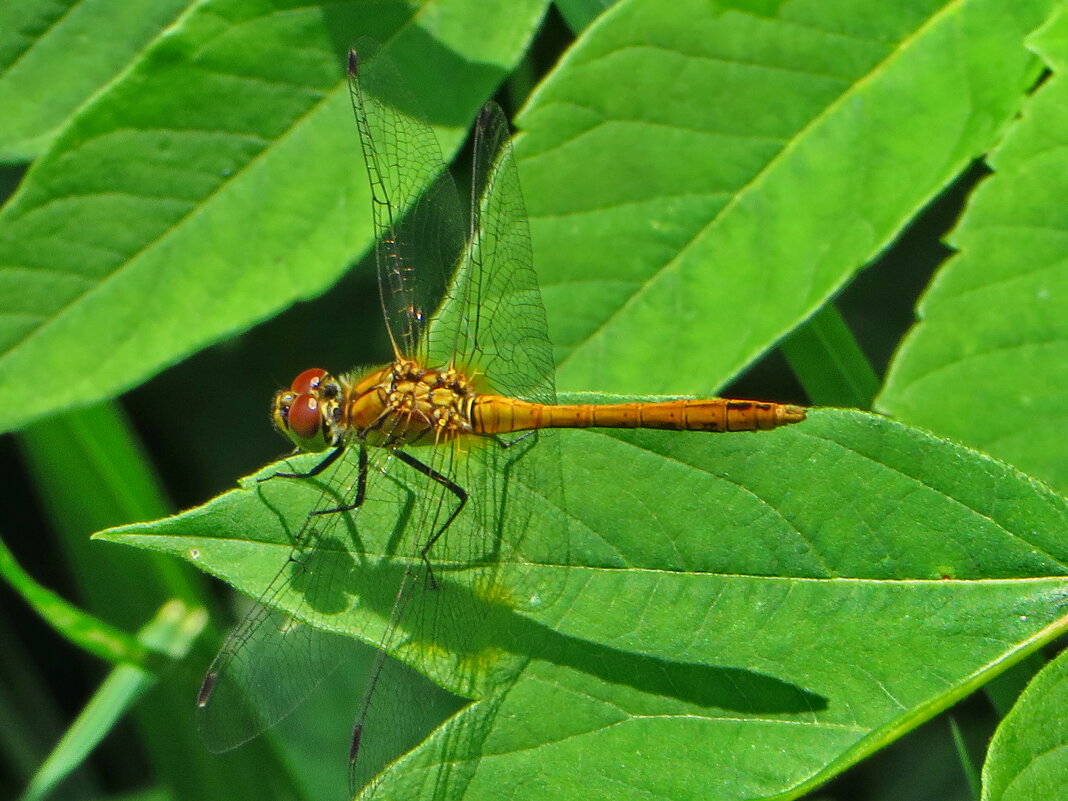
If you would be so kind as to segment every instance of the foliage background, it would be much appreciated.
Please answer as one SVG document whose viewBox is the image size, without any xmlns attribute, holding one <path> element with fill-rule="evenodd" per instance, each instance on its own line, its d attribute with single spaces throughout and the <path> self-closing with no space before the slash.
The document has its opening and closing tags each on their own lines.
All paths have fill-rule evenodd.
<svg viewBox="0 0 1068 801">
<path fill-rule="evenodd" d="M 512 4 L 492 15 L 473 4 L 343 3 L 307 9 L 236 1 L 153 5 L 153 18 L 107 1 L 7 6 L 0 21 L 0 151 L 12 196 L 0 215 L 1 395 L 4 414 L 6 463 L 26 465 L 4 484 L 2 533 L 33 576 L 130 633 L 138 630 L 167 597 L 199 605 L 214 592 L 174 563 L 84 541 L 90 531 L 202 503 L 284 450 L 259 410 L 274 389 L 303 366 L 375 363 L 388 358 L 369 264 L 345 270 L 370 244 L 357 144 L 347 121 L 337 53 L 361 33 L 397 39 L 447 150 L 458 149 L 475 109 L 498 88 L 510 111 L 519 108 L 517 146 L 563 389 L 731 394 L 802 400 L 778 341 L 815 404 L 876 409 L 997 456 L 1063 492 L 1068 474 L 1064 453 L 1066 274 L 1064 255 L 1064 18 L 1057 3 L 925 2 L 867 6 L 794 3 L 620 3 L 595 20 L 598 4 Z M 193 688 L 220 635 L 210 631 L 141 703 L 62 793 L 82 797 L 147 787 L 179 797 L 262 796 L 266 776 L 277 795 L 315 794 L 297 759 L 265 742 L 223 759 L 202 753 L 187 715 Z M 12 789 L 22 788 L 107 669 L 38 626 L 17 597 L 4 594 L 4 759 Z M 1036 665 L 1033 661 L 988 685 L 989 699 L 974 698 L 936 719 L 818 792 L 831 797 L 974 797 L 965 775 Z M 1027 717 L 1057 707 L 1056 672 L 1035 683 L 1044 700 L 1019 706 L 996 741 L 1010 756 L 986 764 L 985 797 L 1000 797 L 1050 743 L 1028 747 L 1020 732 L 1058 729 Z M 878 377 L 867 370 L 826 302 L 832 297 Z M 153 464 L 167 497 L 143 473 Z M 264 80 L 264 52 L 288 54 L 273 61 Z M 123 393 L 120 405 L 89 406 Z"/>
</svg>

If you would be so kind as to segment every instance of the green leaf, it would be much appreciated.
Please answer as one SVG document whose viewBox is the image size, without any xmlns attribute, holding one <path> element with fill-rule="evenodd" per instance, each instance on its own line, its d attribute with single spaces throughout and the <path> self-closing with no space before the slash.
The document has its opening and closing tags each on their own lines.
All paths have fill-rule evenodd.
<svg viewBox="0 0 1068 801">
<path fill-rule="evenodd" d="M 246 328 L 296 301 L 323 292 L 371 242 L 370 203 L 343 72 L 346 49 L 359 33 L 372 33 L 389 47 L 414 90 L 419 93 L 448 153 L 459 144 L 472 115 L 521 55 L 544 5 L 536 0 L 513 5 L 505 26 L 470 0 L 455 0 L 422 9 L 398 5 L 368 15 L 364 3 L 262 5 L 243 0 L 221 0 L 200 4 L 146 50 L 130 70 L 72 119 L 0 214 L 0 428 L 9 429 L 56 410 L 115 395 L 196 350 Z M 21 389 L 43 372 L 49 374 L 49 391 L 28 394 Z"/>
<path fill-rule="evenodd" d="M 1068 772 L 1068 664 L 1068 653 L 1063 653 L 1037 674 L 1014 708 L 1003 720 L 992 740 L 983 772 L 983 801 L 1054 801 L 1063 797 L 1064 777 Z"/>
<path fill-rule="evenodd" d="M 168 0 L 148 4 L 116 3 L 111 0 L 81 0 L 61 3 L 28 2 L 6 3 L 0 6 L 0 108 L 5 109 L 0 119 L 0 161 L 30 160 L 46 147 L 66 118 L 89 97 L 114 79 L 146 44 L 177 17 L 189 0 Z"/>
<path fill-rule="evenodd" d="M 558 347 L 560 387 L 627 392 L 707 393 L 736 373 L 813 312 L 894 239 L 908 221 L 992 142 L 1017 109 L 1038 68 L 1022 39 L 1047 17 L 1052 0 L 851 4 L 631 0 L 615 5 L 595 21 L 532 98 L 519 119 L 523 132 L 517 143 L 553 341 Z"/>
<path fill-rule="evenodd" d="M 469 647 L 452 664 L 499 671 L 505 680 L 480 684 L 461 674 L 444 675 L 440 656 L 419 646 L 420 634 L 409 629 L 392 641 L 390 653 L 419 667 L 442 686 L 474 700 L 387 773 L 378 789 L 386 797 L 408 797 L 446 783 L 451 797 L 498 798 L 502 785 L 516 798 L 543 798 L 549 787 L 567 797 L 609 798 L 640 795 L 742 799 L 800 795 L 958 700 L 1068 626 L 1063 607 L 1068 596 L 1068 505 L 1039 484 L 991 459 L 881 417 L 824 410 L 798 426 L 748 436 L 671 432 L 562 432 L 541 439 L 524 455 L 526 483 L 508 489 L 509 519 L 523 521 L 524 545 L 506 565 L 474 567 L 445 576 L 437 593 L 417 588 L 445 621 L 463 604 L 480 612 L 461 619 L 477 634 L 452 636 Z M 256 597 L 287 560 L 291 545 L 282 532 L 298 532 L 321 489 L 320 481 L 252 481 L 198 509 L 156 523 L 113 529 L 97 537 L 179 555 Z M 323 584 L 290 584 L 275 600 L 299 619 L 373 643 L 382 634 L 397 586 L 380 558 L 420 535 L 404 528 L 406 499 L 424 491 L 412 472 L 395 463 L 387 479 L 374 472 L 360 516 L 314 524 L 330 545 L 315 557 L 315 571 L 338 578 L 328 594 Z M 445 538 L 494 537 L 463 513 Z M 550 476 L 555 459 L 562 459 L 566 503 L 556 509 Z M 497 576 L 492 584 L 471 577 L 481 571 Z M 340 487 L 352 486 L 352 474 L 340 473 Z"/>
<path fill-rule="evenodd" d="M 1068 403 L 1068 205 L 1068 81 L 1063 73 L 1068 66 L 1068 15 L 1063 13 L 1030 40 L 1055 73 L 1036 92 L 989 161 L 995 172 L 974 194 L 950 241 L 961 252 L 946 264 L 918 306 L 920 320 L 896 355 L 877 408 L 994 454 L 1063 490 L 1068 488 L 1063 409 Z"/>
</svg>

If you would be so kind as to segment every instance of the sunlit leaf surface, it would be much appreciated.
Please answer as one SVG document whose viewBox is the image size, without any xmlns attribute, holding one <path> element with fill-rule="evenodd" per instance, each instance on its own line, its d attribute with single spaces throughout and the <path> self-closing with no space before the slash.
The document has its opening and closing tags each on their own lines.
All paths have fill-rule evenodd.
<svg viewBox="0 0 1068 801">
<path fill-rule="evenodd" d="M 482 649 L 471 660 L 507 660 L 521 669 L 506 683 L 489 686 L 388 775 L 381 790 L 407 797 L 436 781 L 442 764 L 461 777 L 469 798 L 492 797 L 503 781 L 530 799 L 550 788 L 608 798 L 622 784 L 631 792 L 685 797 L 715 786 L 719 797 L 745 799 L 796 792 L 842 769 L 958 699 L 1063 627 L 1068 581 L 1065 502 L 1026 477 L 990 459 L 876 416 L 821 411 L 801 425 L 770 433 L 721 435 L 670 432 L 558 433 L 543 454 L 540 441 L 524 459 L 563 458 L 567 510 L 547 506 L 536 485 L 513 488 L 514 511 L 528 519 L 527 544 L 473 620 Z M 173 553 L 253 594 L 260 591 L 288 557 L 284 531 L 300 527 L 317 491 L 311 482 L 276 480 L 246 486 L 173 519 L 108 532 L 105 538 Z M 404 546 L 389 539 L 405 494 L 420 485 L 394 464 L 356 520 L 333 528 L 339 536 L 318 567 L 339 575 L 335 594 L 310 599 L 295 586 L 278 602 L 311 623 L 375 643 L 389 609 L 374 581 L 381 551 Z M 394 653 L 420 667 L 419 645 L 401 638 Z M 436 602 L 447 606 L 464 585 L 445 583 Z M 463 515 L 447 536 L 471 536 Z M 454 691 L 461 677 L 429 676 Z M 555 552 L 565 525 L 567 553 Z"/>
<path fill-rule="evenodd" d="M 1007 460 L 1062 490 L 1068 489 L 1068 449 L 1064 448 L 1068 399 L 1068 205 L 1068 78 L 1068 22 L 1064 14 L 1031 40 L 1034 47 L 1054 70 L 1052 78 L 1038 89 L 989 161 L 995 173 L 977 189 L 950 241 L 961 252 L 945 266 L 917 308 L 920 320 L 898 352 L 878 406 L 893 415 L 952 437 Z"/>
</svg>

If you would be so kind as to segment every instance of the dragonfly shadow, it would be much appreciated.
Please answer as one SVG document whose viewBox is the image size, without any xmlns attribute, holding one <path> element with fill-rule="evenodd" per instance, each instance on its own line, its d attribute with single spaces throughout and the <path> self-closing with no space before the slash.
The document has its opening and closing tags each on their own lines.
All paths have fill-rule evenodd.
<svg viewBox="0 0 1068 801">
<path fill-rule="evenodd" d="M 390 614 L 400 581 L 413 581 L 416 585 L 409 612 L 396 618 L 406 654 L 432 654 L 429 665 L 415 657 L 414 665 L 434 678 L 446 664 L 500 678 L 509 674 L 498 669 L 510 659 L 517 670 L 533 659 L 576 670 L 605 682 L 698 707 L 754 715 L 781 714 L 810 714 L 827 708 L 827 698 L 758 671 L 698 662 L 689 662 L 623 649 L 562 633 L 524 615 L 497 599 L 504 595 L 494 591 L 491 598 L 461 571 L 434 570 L 438 586 L 432 590 L 425 585 L 421 566 L 403 570 L 396 565 L 381 565 L 370 570 L 355 568 L 348 588 L 366 605 L 376 608 L 380 615 Z M 480 685 L 469 676 L 454 677 L 449 691 L 463 695 Z M 437 680 L 449 680 L 450 676 L 437 675 Z"/>
<path fill-rule="evenodd" d="M 399 554 L 404 534 L 408 529 L 416 504 L 417 497 L 416 493 L 409 485 L 388 473 L 380 478 L 380 483 L 389 482 L 393 487 L 394 492 L 393 503 L 399 506 L 396 524 L 392 529 L 385 543 L 384 554 L 388 556 L 393 556 Z M 353 528 L 352 532 L 354 544 L 359 545 L 359 541 Z"/>
<path fill-rule="evenodd" d="M 286 564 L 280 565 L 280 570 L 288 575 L 287 590 L 298 591 L 311 607 L 324 614 L 334 614 L 348 607 L 348 578 L 357 568 L 357 561 L 366 562 L 370 569 L 384 558 L 393 557 L 398 551 L 415 507 L 416 495 L 409 486 L 387 474 L 375 481 L 378 492 L 388 485 L 387 498 L 370 498 L 360 509 L 340 511 L 321 511 L 345 508 L 353 502 L 355 491 L 344 492 L 334 480 L 306 477 L 295 479 L 284 476 L 269 476 L 268 480 L 300 482 L 300 492 L 309 492 L 320 499 L 315 512 L 301 516 L 295 525 L 292 513 L 266 490 L 267 480 L 257 483 L 254 488 L 260 502 L 269 512 L 293 549 Z"/>
<path fill-rule="evenodd" d="M 696 662 L 686 662 L 625 650 L 557 633 L 528 621 L 529 627 L 520 627 L 515 634 L 523 638 L 542 635 L 542 647 L 535 649 L 533 656 L 557 665 L 578 670 L 612 684 L 626 686 L 643 693 L 672 699 L 706 709 L 719 709 L 733 713 L 755 715 L 813 713 L 827 708 L 828 698 L 788 682 L 753 670 Z"/>
<path fill-rule="evenodd" d="M 487 517 L 492 521 L 488 528 L 486 539 L 490 544 L 482 558 L 482 563 L 488 565 L 513 556 L 511 548 L 523 549 L 522 534 L 509 536 L 508 521 L 527 514 L 526 510 L 519 508 L 513 495 L 518 491 L 518 482 L 513 479 L 516 472 L 522 473 L 522 459 L 545 436 L 545 432 L 529 432 L 508 440 L 498 437 L 490 438 L 484 442 L 475 444 L 469 456 L 483 463 L 483 468 L 499 485 L 489 493 L 496 505 L 495 509 L 487 511 Z"/>
<path fill-rule="evenodd" d="M 292 573 L 289 589 L 303 596 L 305 602 L 320 615 L 336 615 L 346 611 L 352 603 L 346 588 L 346 577 L 355 569 L 355 560 L 340 538 L 335 536 L 321 537 L 314 551 L 304 553 L 293 559 Z"/>
<path fill-rule="evenodd" d="M 719 709 L 733 713 L 755 715 L 812 713 L 827 708 L 827 698 L 780 679 L 753 670 L 698 662 L 686 662 L 636 651 L 620 649 L 601 643 L 561 633 L 513 611 L 509 616 L 507 635 L 513 649 L 518 645 L 533 658 L 576 670 L 610 684 L 623 686 L 647 694 L 671 699 L 705 709 Z"/>
<path fill-rule="evenodd" d="M 397 556 L 415 509 L 415 495 L 405 482 L 386 475 L 396 513 L 384 544 L 386 554 L 367 555 L 360 514 L 336 514 L 308 518 L 307 528 L 294 536 L 283 513 L 264 499 L 292 539 L 313 538 L 316 546 L 293 554 L 289 586 L 315 614 L 306 617 L 338 615 L 354 608 L 362 618 L 340 627 L 374 642 L 390 624 L 397 627 L 391 650 L 458 695 L 476 693 L 503 655 L 537 659 L 577 670 L 613 684 L 699 706 L 755 714 L 811 712 L 826 708 L 826 698 L 759 672 L 733 667 L 676 660 L 567 635 L 522 614 L 509 605 L 508 570 L 500 574 L 495 563 L 505 535 L 499 528 L 492 533 L 490 552 L 471 564 L 434 565 L 435 587 L 430 587 L 425 566 L 418 557 Z M 509 492 L 508 469 L 534 442 L 521 442 L 509 448 L 494 447 L 502 481 L 502 493 Z M 329 502 L 341 505 L 347 500 L 334 491 Z M 551 598 L 552 592 L 540 587 L 539 594 Z M 398 596 L 406 598 L 398 610 Z"/>
</svg>

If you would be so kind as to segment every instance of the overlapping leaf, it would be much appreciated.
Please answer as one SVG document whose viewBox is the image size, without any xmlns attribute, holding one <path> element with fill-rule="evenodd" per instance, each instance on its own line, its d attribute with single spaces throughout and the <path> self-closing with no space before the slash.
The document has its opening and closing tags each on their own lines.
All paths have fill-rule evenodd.
<svg viewBox="0 0 1068 801">
<path fill-rule="evenodd" d="M 108 0 L 77 0 L 67 3 L 7 3 L 0 7 L 0 109 L 0 161 L 25 161 L 39 154 L 69 115 L 84 101 L 114 79 L 138 52 L 188 5 L 188 0 L 170 0 L 143 5 L 115 3 Z M 99 35 L 104 28 L 108 35 Z"/>
<path fill-rule="evenodd" d="M 371 241 L 366 182 L 343 75 L 344 54 L 360 33 L 372 33 L 393 51 L 450 151 L 479 106 L 518 58 L 542 9 L 536 0 L 513 6 L 506 25 L 491 20 L 470 0 L 424 8 L 395 4 L 370 13 L 364 3 L 259 5 L 237 0 L 202 3 L 147 49 L 118 82 L 70 121 L 0 214 L 0 405 L 6 410 L 0 425 L 7 430 L 52 411 L 113 396 L 184 357 L 329 286 Z M 43 374 L 49 375 L 49 391 L 29 394 L 24 390 Z"/>
<path fill-rule="evenodd" d="M 695 0 L 667 5 L 655 0 L 619 2 L 597 20 L 530 101 L 519 120 L 523 135 L 517 144 L 554 343 L 559 347 L 560 388 L 630 392 L 709 393 L 810 314 L 891 241 L 918 210 L 989 146 L 1017 108 L 1038 67 L 1022 39 L 1045 19 L 1054 3 L 995 0 L 866 4 L 707 2 Z"/>
<path fill-rule="evenodd" d="M 978 188 L 950 241 L 960 251 L 941 272 L 919 306 L 920 321 L 899 350 L 878 406 L 896 416 L 945 434 L 996 455 L 1064 490 L 1068 485 L 1068 449 L 1064 448 L 1068 399 L 1068 191 L 1068 48 L 1068 18 L 1063 14 L 1031 41 L 1054 71 L 1049 81 L 1040 87 L 989 161 L 996 173 Z"/>
<path fill-rule="evenodd" d="M 1068 655 L 1063 653 L 1039 673 L 1021 696 L 1018 703 L 1002 722 L 991 743 L 983 773 L 983 801 L 1055 801 L 1063 795 L 1064 777 L 1068 772 Z"/>
</svg>

